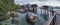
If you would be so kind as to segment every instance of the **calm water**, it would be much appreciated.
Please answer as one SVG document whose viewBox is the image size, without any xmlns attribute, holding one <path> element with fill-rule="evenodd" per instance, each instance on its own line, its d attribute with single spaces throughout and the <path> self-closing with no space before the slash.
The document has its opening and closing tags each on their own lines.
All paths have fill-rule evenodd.
<svg viewBox="0 0 60 25">
<path fill-rule="evenodd" d="M 26 21 L 26 18 L 25 18 L 28 12 L 22 13 L 17 12 L 18 16 L 19 17 L 13 18 L 19 22 L 18 24 L 13 24 L 11 23 L 12 17 L 10 19 L 6 20 L 1 23 L 3 25 L 7 24 L 8 25 L 32 25 Z M 43 15 L 45 14 L 45 11 L 40 9 L 38 9 L 36 14 L 38 15 L 38 22 L 34 25 L 43 25 L 47 20 L 46 21 Z"/>
</svg>

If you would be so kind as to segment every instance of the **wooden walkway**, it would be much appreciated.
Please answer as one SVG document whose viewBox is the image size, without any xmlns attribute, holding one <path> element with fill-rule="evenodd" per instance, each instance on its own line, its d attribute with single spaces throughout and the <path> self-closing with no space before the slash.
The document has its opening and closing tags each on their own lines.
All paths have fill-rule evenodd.
<svg viewBox="0 0 60 25">
<path fill-rule="evenodd" d="M 56 25 L 60 25 L 60 16 L 58 15 L 56 15 Z"/>
<path fill-rule="evenodd" d="M 53 11 L 57 14 L 56 15 L 55 19 L 56 21 L 55 20 L 53 24 L 53 19 L 52 20 L 50 23 L 51 23 L 51 25 L 56 25 L 60 25 L 60 11 Z M 47 23 L 43 24 L 46 25 L 44 24 L 48 25 L 46 24 L 50 25 Z M 49 21 L 51 19 L 50 17 Z"/>
<path fill-rule="evenodd" d="M 56 17 L 56 25 L 60 25 L 60 11 L 55 11 L 57 12 Z"/>
</svg>

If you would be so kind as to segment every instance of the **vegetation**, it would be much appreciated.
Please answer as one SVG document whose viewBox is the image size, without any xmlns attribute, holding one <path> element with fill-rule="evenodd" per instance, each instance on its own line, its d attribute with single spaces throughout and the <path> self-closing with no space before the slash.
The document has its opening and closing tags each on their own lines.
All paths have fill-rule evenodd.
<svg viewBox="0 0 60 25">
<path fill-rule="evenodd" d="M 0 0 L 0 18 L 8 18 L 6 15 L 7 12 L 10 11 L 16 11 L 18 9 L 18 5 L 15 5 L 14 0 Z"/>
</svg>

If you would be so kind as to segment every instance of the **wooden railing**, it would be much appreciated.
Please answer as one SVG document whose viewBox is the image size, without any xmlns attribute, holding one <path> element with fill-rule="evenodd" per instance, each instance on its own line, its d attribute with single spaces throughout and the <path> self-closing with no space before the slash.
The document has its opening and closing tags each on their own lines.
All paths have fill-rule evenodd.
<svg viewBox="0 0 60 25">
<path fill-rule="evenodd" d="M 48 19 L 43 25 L 56 25 L 56 14 L 58 13 L 54 12 L 56 13 L 51 13 L 54 15 Z"/>
<path fill-rule="evenodd" d="M 56 25 L 55 21 L 56 23 L 56 13 L 54 13 L 53 16 L 48 19 L 43 25 Z"/>
</svg>

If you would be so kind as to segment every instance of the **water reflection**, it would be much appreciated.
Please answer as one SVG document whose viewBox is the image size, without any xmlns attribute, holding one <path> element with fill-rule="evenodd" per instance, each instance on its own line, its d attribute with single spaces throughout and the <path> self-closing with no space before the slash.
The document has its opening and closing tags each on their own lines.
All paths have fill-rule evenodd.
<svg viewBox="0 0 60 25">
<path fill-rule="evenodd" d="M 10 20 L 14 19 L 12 17 L 9 19 L 2 22 L 3 25 L 7 24 L 8 25 L 33 25 L 31 24 L 26 21 L 26 15 L 31 12 L 28 11 L 23 13 L 17 12 L 18 17 L 14 18 L 16 20 L 20 23 L 16 24 L 12 24 L 11 22 L 13 21 Z M 34 24 L 37 25 L 43 25 L 47 20 L 46 21 L 44 14 L 45 16 L 45 10 L 43 10 L 39 8 L 37 8 L 37 13 L 35 13 L 38 17 L 38 21 Z M 32 11 L 32 13 L 33 13 L 33 12 Z M 47 15 L 47 17 L 48 17 L 48 16 Z"/>
</svg>

